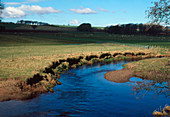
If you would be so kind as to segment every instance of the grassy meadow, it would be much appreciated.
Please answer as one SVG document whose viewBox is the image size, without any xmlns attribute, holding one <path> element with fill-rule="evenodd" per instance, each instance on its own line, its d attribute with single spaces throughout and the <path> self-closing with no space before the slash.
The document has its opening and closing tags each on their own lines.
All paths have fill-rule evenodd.
<svg viewBox="0 0 170 117">
<path fill-rule="evenodd" d="M 28 77 L 32 77 L 34 74 L 39 72 L 46 67 L 53 61 L 67 56 L 79 54 L 85 54 L 106 51 L 129 51 L 127 50 L 134 51 L 145 50 L 146 45 L 150 45 L 151 49 L 148 49 L 151 51 L 163 54 L 170 54 L 170 37 L 149 36 L 137 35 L 113 35 L 105 33 L 79 33 L 73 32 L 71 33 L 67 32 L 64 33 L 20 33 L 17 34 L 13 33 L 8 34 L 2 33 L 0 35 L 0 74 L 0 79 L 15 78 L 19 78 L 23 80 Z"/>
<path fill-rule="evenodd" d="M 160 80 L 163 81 L 169 81 L 170 79 L 170 59 L 169 57 L 167 58 L 157 58 L 142 60 L 136 62 L 132 62 L 125 65 L 125 67 L 132 69 L 138 77 L 143 78 L 144 78 L 160 81 Z"/>
</svg>

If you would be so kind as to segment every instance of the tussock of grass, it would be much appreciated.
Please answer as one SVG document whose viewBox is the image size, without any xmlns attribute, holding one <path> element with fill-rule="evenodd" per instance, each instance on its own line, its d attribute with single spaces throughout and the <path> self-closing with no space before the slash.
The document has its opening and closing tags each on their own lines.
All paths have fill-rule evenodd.
<svg viewBox="0 0 170 117">
<path fill-rule="evenodd" d="M 114 61 L 116 59 L 112 58 L 108 58 L 110 59 L 104 59 L 104 62 L 108 63 Z"/>
</svg>

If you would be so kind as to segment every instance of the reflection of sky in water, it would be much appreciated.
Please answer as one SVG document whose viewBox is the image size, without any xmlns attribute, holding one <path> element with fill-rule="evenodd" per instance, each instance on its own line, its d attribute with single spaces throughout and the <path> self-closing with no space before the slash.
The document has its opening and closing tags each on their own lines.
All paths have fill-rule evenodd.
<svg viewBox="0 0 170 117">
<path fill-rule="evenodd" d="M 101 64 L 103 65 L 98 64 L 91 66 L 83 66 L 76 69 L 72 69 L 68 71 L 61 75 L 60 81 L 64 84 L 58 85 L 54 88 L 55 92 L 51 93 L 43 94 L 40 96 L 31 100 L 23 101 L 9 101 L 0 103 L 0 116 L 18 116 L 16 117 L 25 116 L 31 117 L 40 116 L 44 117 L 51 116 L 70 116 L 91 117 L 95 117 L 103 116 L 107 117 L 114 116 L 122 117 L 129 116 L 135 116 L 133 117 L 139 116 L 143 117 L 144 116 L 152 116 L 152 112 L 157 108 L 166 106 L 164 104 L 169 104 L 170 100 L 165 94 L 161 93 L 155 97 L 155 90 L 148 91 L 144 97 L 142 97 L 146 91 L 140 87 L 139 90 L 133 90 L 138 86 L 143 86 L 145 88 L 148 88 L 144 86 L 147 82 L 151 83 L 151 81 L 143 80 L 135 77 L 131 78 L 129 82 L 125 83 L 117 83 L 111 82 L 105 79 L 104 78 L 104 74 L 109 71 L 122 69 L 122 65 L 125 62 L 121 62 L 117 64 Z M 138 91 L 139 91 L 141 95 L 133 95 Z M 159 83 L 153 86 L 161 86 Z M 150 85 L 151 89 L 154 88 Z M 142 98 L 136 98 L 141 96 Z"/>
<path fill-rule="evenodd" d="M 129 82 L 133 83 L 129 85 L 131 85 L 135 95 L 139 98 L 142 98 L 146 96 L 146 95 L 150 95 L 154 98 L 155 97 L 162 96 L 166 96 L 164 97 L 170 98 L 170 82 L 159 82 L 151 80 L 142 80 L 141 78 L 137 78 L 133 77 L 135 78 L 131 78 Z"/>
<path fill-rule="evenodd" d="M 142 82 L 143 80 L 141 78 L 133 77 L 128 80 L 131 82 Z"/>
</svg>

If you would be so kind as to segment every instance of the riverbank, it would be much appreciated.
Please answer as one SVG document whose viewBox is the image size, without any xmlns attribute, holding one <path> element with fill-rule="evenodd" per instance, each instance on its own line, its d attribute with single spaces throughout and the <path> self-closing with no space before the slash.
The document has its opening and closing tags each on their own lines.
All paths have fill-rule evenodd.
<svg viewBox="0 0 170 117">
<path fill-rule="evenodd" d="M 167 56 L 156 53 L 153 53 L 153 51 L 143 51 L 139 50 L 141 51 L 134 51 L 136 52 L 130 51 L 125 51 L 101 52 L 84 54 L 76 55 L 66 55 L 69 56 L 61 59 L 57 59 L 56 61 L 52 61 L 50 65 L 40 72 L 36 74 L 32 77 L 30 78 L 26 78 L 26 80 L 21 81 L 20 78 L 16 79 L 12 79 L 2 80 L 0 86 L 0 101 L 5 101 L 14 99 L 15 100 L 24 100 L 32 98 L 37 96 L 41 94 L 41 93 L 50 92 L 48 91 L 53 92 L 53 88 L 56 84 L 60 85 L 61 84 L 59 81 L 60 76 L 59 74 L 71 68 L 74 68 L 81 65 L 87 65 L 92 64 L 98 62 L 107 62 L 126 60 L 130 60 L 128 61 L 135 60 L 139 60 L 149 58 Z M 117 72 L 117 77 L 120 81 L 117 81 L 120 82 L 125 82 L 131 77 L 135 74 L 132 73 L 128 70 L 124 71 Z M 121 77 L 119 76 L 123 76 L 121 80 L 119 78 Z M 114 73 L 113 71 L 111 74 Z"/>
<path fill-rule="evenodd" d="M 170 64 L 169 66 L 170 61 L 170 57 L 166 57 L 168 58 L 155 58 L 143 60 L 138 61 L 134 62 L 131 62 L 124 65 L 125 68 L 121 70 L 118 70 L 106 73 L 105 76 L 105 77 L 107 80 L 115 82 L 120 83 L 128 82 L 131 77 L 137 77 L 149 80 L 152 80 L 160 82 L 162 81 L 167 82 L 165 81 L 169 82 L 170 80 Z"/>
<path fill-rule="evenodd" d="M 159 57 L 163 56 L 170 55 L 169 47 L 168 43 L 169 37 L 158 37 L 146 36 L 124 35 L 112 35 L 104 33 L 78 33 L 74 34 L 70 33 L 61 33 L 60 35 L 52 34 L 31 33 L 27 33 L 23 34 L 17 33 L 19 34 L 0 34 L 0 85 L 0 100 L 2 101 L 14 99 L 18 100 L 31 98 L 36 96 L 42 93 L 50 91 L 53 92 L 52 88 L 57 84 L 61 84 L 59 81 L 60 74 L 66 70 L 82 65 L 87 64 L 92 64 L 96 62 L 105 62 L 125 60 L 140 60 L 146 58 Z M 146 49 L 144 45 L 148 44 L 149 41 L 150 46 L 151 44 L 150 49 Z M 153 45 L 158 45 L 162 47 L 156 47 Z M 141 42 L 138 44 L 139 40 Z M 138 40 L 136 44 L 136 40 Z"/>
<path fill-rule="evenodd" d="M 149 80 L 164 81 L 164 82 L 167 81 L 169 82 L 170 80 L 170 57 L 166 57 L 164 58 L 157 58 L 142 60 L 135 62 L 126 64 L 125 67 L 125 69 L 129 69 L 134 72 L 135 76 L 142 78 L 148 79 Z"/>
<path fill-rule="evenodd" d="M 116 83 L 108 81 L 104 78 L 104 74 L 109 71 L 121 69 L 123 64 L 129 63 L 126 61 L 118 61 L 120 62 L 102 63 L 96 63 L 92 65 L 79 66 L 78 68 L 74 69 L 70 69 L 61 74 L 59 81 L 63 83 L 62 85 L 56 85 L 53 89 L 55 93 L 44 93 L 32 99 L 21 101 L 12 100 L 10 101 L 0 102 L 0 107 L 2 107 L 0 111 L 0 116 L 4 117 L 7 116 L 68 116 L 91 116 L 91 113 L 93 113 L 93 116 L 104 116 L 108 117 L 111 115 L 126 117 L 124 116 L 152 116 L 152 112 L 157 108 L 165 106 L 165 104 L 169 104 L 170 99 L 167 97 L 169 92 L 167 86 L 166 82 L 150 86 L 149 84 L 153 84 L 152 81 L 135 78 L 130 79 L 130 82 L 124 83 Z M 148 84 L 149 85 L 148 90 L 144 84 Z M 110 107 L 118 107 L 116 108 L 110 109 Z M 157 88 L 159 89 L 153 91 L 152 89 L 156 89 Z M 156 86 L 160 86 L 160 88 L 156 87 Z M 115 103 L 109 103 L 116 101 Z M 162 93 L 158 91 L 163 91 Z M 144 97 L 145 92 L 147 92 Z M 121 110 L 126 110 L 125 112 Z M 132 113 L 130 112 L 135 111 Z M 105 108 L 102 107 L 105 106 Z"/>
</svg>

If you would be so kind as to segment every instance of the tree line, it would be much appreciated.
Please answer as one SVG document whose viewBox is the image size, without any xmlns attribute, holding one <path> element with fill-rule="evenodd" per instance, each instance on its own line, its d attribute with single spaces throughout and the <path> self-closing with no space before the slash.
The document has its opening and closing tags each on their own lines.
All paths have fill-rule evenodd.
<svg viewBox="0 0 170 117">
<path fill-rule="evenodd" d="M 141 34 L 148 35 L 146 34 L 154 35 L 165 34 L 163 35 L 169 34 L 169 27 L 165 27 L 161 25 L 151 24 L 124 24 L 120 25 L 110 26 L 104 28 L 103 32 L 106 32 L 112 34 L 127 34 L 132 35 L 137 34 Z M 83 32 L 98 32 L 102 30 L 96 30 L 90 26 L 92 25 L 88 23 L 84 23 L 77 27 L 77 30 Z"/>
<path fill-rule="evenodd" d="M 110 26 L 105 28 L 105 31 L 112 34 L 149 34 L 153 35 L 162 34 L 168 34 L 169 32 L 169 27 L 165 27 L 161 25 L 151 24 L 121 24 L 123 25 Z"/>
</svg>

